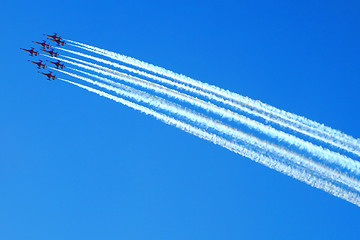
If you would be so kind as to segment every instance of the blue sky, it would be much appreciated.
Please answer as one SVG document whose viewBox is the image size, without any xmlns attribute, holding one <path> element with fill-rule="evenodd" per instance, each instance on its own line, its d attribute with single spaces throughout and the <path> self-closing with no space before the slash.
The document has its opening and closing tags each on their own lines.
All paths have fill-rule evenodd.
<svg viewBox="0 0 360 240">
<path fill-rule="evenodd" d="M 57 1 L 37 2 L 4 0 L 0 9 L 2 87 L 0 93 L 0 239 L 257 239 L 358 239 L 360 234 L 360 209 L 354 205 L 262 166 L 240 156 L 108 100 L 58 81 L 49 82 L 36 74 L 35 67 L 27 62 L 28 56 L 18 48 L 31 46 L 31 40 L 41 40 L 43 33 L 58 32 L 64 37 L 114 51 L 143 60 L 262 101 L 282 109 L 305 116 L 359 138 L 360 40 L 360 3 L 355 1 L 302 1 L 297 3 L 284 1 L 221 1 L 211 4 L 207 1 L 78 1 Z"/>
</svg>

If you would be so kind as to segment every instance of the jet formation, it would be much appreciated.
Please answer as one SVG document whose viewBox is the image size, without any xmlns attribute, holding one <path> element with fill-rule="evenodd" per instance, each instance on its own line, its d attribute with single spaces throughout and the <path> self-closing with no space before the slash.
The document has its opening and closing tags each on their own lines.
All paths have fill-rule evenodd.
<svg viewBox="0 0 360 240">
<path fill-rule="evenodd" d="M 31 41 L 34 43 L 40 46 L 41 46 L 40 50 L 50 55 L 51 57 L 56 58 L 58 57 L 58 53 L 52 48 L 51 47 L 50 42 L 46 41 L 49 40 L 57 44 L 57 46 L 64 46 L 65 42 L 56 32 L 52 35 L 43 34 L 47 37 L 47 40 L 44 40 L 40 42 L 35 41 Z M 29 53 L 31 57 L 35 57 L 39 55 L 39 51 L 34 49 L 34 47 L 32 47 L 29 49 L 20 48 L 20 49 Z M 46 64 L 43 60 L 35 61 L 28 60 L 29 62 L 34 64 L 37 65 L 37 69 L 44 69 L 46 68 Z M 47 80 L 51 81 L 56 79 L 56 75 L 52 73 L 52 71 L 45 73 L 39 71 L 37 72 L 47 77 Z M 62 69 L 65 67 L 63 63 L 62 64 L 60 60 L 54 61 L 45 60 L 47 62 L 54 65 L 57 69 Z"/>
</svg>

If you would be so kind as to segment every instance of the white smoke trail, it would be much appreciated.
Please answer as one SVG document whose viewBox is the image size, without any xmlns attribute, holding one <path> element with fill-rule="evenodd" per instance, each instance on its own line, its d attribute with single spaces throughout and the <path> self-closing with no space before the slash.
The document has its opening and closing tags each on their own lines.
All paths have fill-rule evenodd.
<svg viewBox="0 0 360 240">
<path fill-rule="evenodd" d="M 181 100 L 228 118 L 239 122 L 250 128 L 258 131 L 271 137 L 295 146 L 301 150 L 306 151 L 316 157 L 345 169 L 359 176 L 360 172 L 360 163 L 340 154 L 321 147 L 288 134 L 277 130 L 269 126 L 264 125 L 260 123 L 245 117 L 226 110 L 211 104 L 171 90 L 169 92 L 168 89 L 162 86 L 151 83 L 141 79 L 135 78 L 135 80 L 132 78 L 123 77 L 123 74 L 114 70 L 110 69 L 94 64 L 95 66 L 108 71 L 105 71 L 95 68 L 63 59 L 57 58 L 63 61 L 104 75 L 113 77 L 133 84 L 142 86 L 142 87 L 156 91 Z M 110 83 L 114 85 L 114 82 Z M 125 76 L 132 77 L 127 75 Z"/>
<path fill-rule="evenodd" d="M 266 120 L 277 124 L 281 126 L 303 134 L 326 143 L 360 156 L 360 152 L 355 151 L 354 149 L 350 148 L 346 145 L 330 141 L 326 138 L 316 135 L 312 134 L 311 132 L 307 132 L 295 127 L 287 122 L 283 122 L 263 114 L 247 108 L 238 105 L 231 102 L 223 99 L 211 94 L 196 89 L 190 88 L 182 84 L 178 84 L 166 79 L 135 69 L 109 61 L 89 55 L 78 52 L 65 49 L 64 48 L 56 47 L 58 49 L 80 56 L 110 65 L 114 67 L 134 73 L 156 80 L 160 82 L 178 87 L 178 88 L 190 91 L 202 96 L 208 97 L 210 99 L 215 100 L 239 109 L 239 110 L 255 116 L 261 117 Z M 78 59 L 67 56 L 63 57 L 67 58 L 86 64 L 99 68 L 103 67 L 96 64 L 91 63 Z M 222 117 L 225 117 L 231 120 L 236 120 L 236 117 L 230 117 L 226 115 L 228 114 L 223 114 Z M 235 114 L 235 113 L 226 109 L 221 108 L 223 112 Z M 209 102 L 201 101 L 204 103 L 208 103 Z M 198 100 L 197 97 L 193 99 Z M 163 88 L 164 90 L 168 88 Z M 211 105 L 215 106 L 214 104 Z"/>
<path fill-rule="evenodd" d="M 341 164 L 341 167 L 345 168 L 358 175 L 360 171 L 360 163 L 340 154 L 332 152 L 327 149 L 322 148 L 321 146 L 317 146 L 311 143 L 298 138 L 297 137 L 277 130 L 248 118 L 238 115 L 235 113 L 227 112 L 225 109 L 217 108 L 217 106 L 207 106 L 208 102 L 200 102 L 198 105 L 194 104 L 194 105 L 207 110 L 213 112 L 222 116 L 231 115 L 226 117 L 232 118 L 237 121 L 243 124 L 252 129 L 254 129 L 262 133 L 279 140 L 281 142 L 285 142 L 295 146 L 302 150 L 306 151 L 312 155 L 331 163 Z M 73 68 L 68 67 L 70 69 L 79 72 L 108 83 L 114 86 L 119 87 L 123 87 L 124 85 L 118 83 L 102 77 L 95 75 Z M 189 103 L 196 103 L 196 100 L 188 99 Z M 331 159 L 337 159 L 337 162 L 333 160 Z M 330 158 L 330 161 L 327 159 Z"/>
<path fill-rule="evenodd" d="M 306 183 L 312 186 L 323 190 L 331 194 L 354 204 L 360 207 L 360 199 L 359 194 L 342 188 L 335 183 L 329 181 L 321 175 L 323 173 L 307 171 L 303 169 L 299 169 L 295 166 L 282 163 L 236 144 L 229 141 L 214 134 L 209 133 L 203 130 L 162 114 L 150 109 L 114 96 L 104 92 L 83 85 L 59 78 L 59 80 L 69 83 L 112 100 L 151 116 L 167 124 L 178 128 L 184 131 L 200 138 L 221 146 L 261 164 Z"/>
<path fill-rule="evenodd" d="M 360 191 L 360 183 L 356 180 L 319 164 L 296 154 L 268 143 L 257 138 L 222 124 L 211 119 L 182 108 L 165 100 L 134 89 L 133 88 L 121 85 L 120 88 L 115 88 L 81 76 L 58 69 L 52 68 L 53 69 L 79 79 L 103 88 L 107 90 L 116 92 L 122 96 L 128 97 L 140 102 L 148 104 L 158 109 L 161 109 L 179 116 L 184 117 L 189 120 L 213 129 L 218 131 L 223 134 L 236 138 L 244 143 L 248 146 L 253 146 L 257 148 L 257 151 L 261 151 L 265 153 L 269 153 L 275 155 L 288 162 L 292 162 L 293 165 L 296 164 L 312 171 L 320 172 L 329 179 L 340 182 L 354 190 Z"/>
<path fill-rule="evenodd" d="M 336 144 L 346 146 L 354 152 L 360 157 L 360 140 L 333 129 L 324 125 L 300 116 L 284 111 L 263 103 L 220 88 L 212 85 L 207 84 L 173 72 L 136 59 L 85 44 L 69 40 L 68 41 L 75 44 L 74 46 L 103 55 L 146 70 L 171 78 L 180 82 L 188 84 L 213 93 L 217 95 L 231 100 L 241 104 L 246 104 L 265 112 L 286 119 L 281 119 L 288 121 L 304 131 L 307 131 L 320 137 L 326 138 Z"/>
</svg>

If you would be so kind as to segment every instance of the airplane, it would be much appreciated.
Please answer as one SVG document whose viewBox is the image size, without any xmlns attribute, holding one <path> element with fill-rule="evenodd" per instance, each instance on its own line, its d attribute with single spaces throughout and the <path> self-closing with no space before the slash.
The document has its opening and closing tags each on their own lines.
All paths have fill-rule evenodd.
<svg viewBox="0 0 360 240">
<path fill-rule="evenodd" d="M 31 41 L 34 42 L 36 44 L 41 45 L 43 49 L 47 48 L 48 50 L 50 47 L 50 45 L 45 42 L 47 41 L 43 40 L 44 41 L 40 43 L 40 42 Z"/>
<path fill-rule="evenodd" d="M 34 51 L 34 49 L 32 46 L 30 50 L 21 48 L 20 49 L 24 51 L 29 52 L 31 56 L 35 56 L 33 55 L 37 56 L 38 55 L 38 51 Z"/>
<path fill-rule="evenodd" d="M 64 64 L 61 64 L 59 59 L 57 62 L 54 62 L 46 60 L 46 61 L 51 63 L 55 65 L 57 69 L 61 68 L 62 70 L 64 68 Z"/>
<path fill-rule="evenodd" d="M 37 65 L 38 65 L 38 69 L 41 69 L 41 66 L 44 70 L 46 66 L 46 65 L 45 63 L 44 65 L 42 60 L 41 60 L 38 62 L 36 62 L 28 60 L 28 61 Z"/>
<path fill-rule="evenodd" d="M 58 33 L 54 33 L 54 35 L 49 35 L 43 34 L 43 35 L 53 39 L 53 40 L 57 40 L 57 39 L 61 40 L 61 37 L 56 34 Z"/>
<path fill-rule="evenodd" d="M 54 40 L 54 39 L 47 38 L 49 39 L 49 40 L 57 43 L 57 46 L 61 46 L 59 45 L 64 46 L 65 42 L 65 41 L 60 39 L 60 38 Z"/>
<path fill-rule="evenodd" d="M 55 53 L 53 47 L 50 51 L 46 50 L 40 49 L 41 51 L 49 53 L 52 57 L 58 57 L 58 53 L 56 51 Z"/>
<path fill-rule="evenodd" d="M 48 77 L 48 79 L 46 79 L 50 81 L 51 79 L 54 80 L 55 80 L 56 76 L 54 75 L 52 75 L 52 71 L 48 71 L 50 72 L 46 74 L 47 73 L 37 72 L 43 75 Z"/>
</svg>

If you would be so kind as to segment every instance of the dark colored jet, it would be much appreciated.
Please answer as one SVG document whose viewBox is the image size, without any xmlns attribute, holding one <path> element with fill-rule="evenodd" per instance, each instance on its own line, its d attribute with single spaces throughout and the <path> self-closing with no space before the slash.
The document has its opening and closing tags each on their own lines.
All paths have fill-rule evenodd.
<svg viewBox="0 0 360 240">
<path fill-rule="evenodd" d="M 53 73 L 50 71 L 48 72 L 50 73 L 45 74 L 47 73 L 37 72 L 43 75 L 48 77 L 47 81 L 48 80 L 52 80 L 50 79 L 55 80 L 56 76 L 51 74 Z"/>
<path fill-rule="evenodd" d="M 29 52 L 31 56 L 35 56 L 33 55 L 37 56 L 38 54 L 38 52 L 33 50 L 35 49 L 33 48 L 32 46 L 30 50 L 21 48 L 20 49 L 24 51 Z"/>
<path fill-rule="evenodd" d="M 44 36 L 48 37 L 54 40 L 60 39 L 61 41 L 61 37 L 56 34 L 58 33 L 54 33 L 54 35 L 48 35 L 44 34 Z"/>
<path fill-rule="evenodd" d="M 37 65 L 39 70 L 40 69 L 42 68 L 45 69 L 46 65 L 45 63 L 44 65 L 42 60 L 41 60 L 38 62 L 36 62 L 28 60 L 28 61 Z"/>
<path fill-rule="evenodd" d="M 59 39 L 61 38 L 57 39 L 54 39 L 56 40 L 48 38 L 49 40 L 57 43 L 57 46 L 61 46 L 59 45 L 64 46 L 65 42 L 66 41 Z"/>
<path fill-rule="evenodd" d="M 58 53 L 53 51 L 55 50 L 54 49 L 48 50 L 42 50 L 41 48 L 41 51 L 49 53 L 52 57 L 57 57 L 58 55 Z"/>
<path fill-rule="evenodd" d="M 61 68 L 62 70 L 64 68 L 64 64 L 61 64 L 59 59 L 57 62 L 54 62 L 46 60 L 46 61 L 51 63 L 55 65 L 57 69 Z"/>
<path fill-rule="evenodd" d="M 47 41 L 43 40 L 43 42 L 37 42 L 33 41 L 34 43 L 39 45 L 42 46 L 43 49 L 47 48 L 48 50 L 50 47 L 50 45 L 45 42 Z"/>
</svg>

